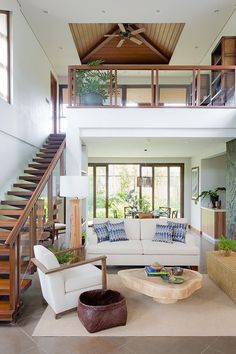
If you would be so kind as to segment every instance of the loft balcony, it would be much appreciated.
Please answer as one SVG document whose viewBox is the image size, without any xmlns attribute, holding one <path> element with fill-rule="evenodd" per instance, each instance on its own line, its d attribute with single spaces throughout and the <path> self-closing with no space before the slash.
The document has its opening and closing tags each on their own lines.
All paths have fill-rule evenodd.
<svg viewBox="0 0 236 354">
<path fill-rule="evenodd" d="M 235 89 L 236 75 L 236 66 L 223 66 L 219 65 L 211 66 L 194 66 L 144 65 L 103 65 L 97 66 L 82 65 L 78 66 L 69 66 L 68 77 L 69 101 L 69 108 L 89 108 L 93 107 L 108 108 L 181 108 L 236 108 L 236 93 Z"/>
</svg>

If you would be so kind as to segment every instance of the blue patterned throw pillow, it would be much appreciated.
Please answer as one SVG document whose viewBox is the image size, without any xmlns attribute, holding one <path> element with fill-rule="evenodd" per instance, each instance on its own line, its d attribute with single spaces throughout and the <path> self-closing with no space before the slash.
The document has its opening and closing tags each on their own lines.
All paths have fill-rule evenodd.
<svg viewBox="0 0 236 354">
<path fill-rule="evenodd" d="M 172 238 L 174 242 L 175 241 L 185 243 L 186 241 L 187 223 L 178 223 L 170 221 L 168 221 L 167 224 L 172 228 L 173 232 Z"/>
<path fill-rule="evenodd" d="M 106 241 L 109 241 L 109 233 L 107 225 L 108 225 L 108 222 L 104 222 L 106 223 L 102 223 L 94 224 L 93 228 L 97 235 L 97 239 L 98 243 Z"/>
<path fill-rule="evenodd" d="M 172 228 L 168 225 L 163 225 L 157 224 L 156 227 L 156 232 L 152 241 L 158 242 L 173 243 L 172 238 Z"/>
<path fill-rule="evenodd" d="M 110 242 L 123 241 L 128 241 L 128 238 L 126 234 L 125 229 L 124 222 L 114 223 L 108 222 L 108 224 L 109 238 Z"/>
</svg>

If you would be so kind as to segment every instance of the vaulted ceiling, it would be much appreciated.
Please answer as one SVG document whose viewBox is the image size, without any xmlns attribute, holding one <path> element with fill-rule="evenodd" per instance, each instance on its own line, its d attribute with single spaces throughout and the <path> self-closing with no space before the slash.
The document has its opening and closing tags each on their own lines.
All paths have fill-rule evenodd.
<svg viewBox="0 0 236 354">
<path fill-rule="evenodd" d="M 126 25 L 131 32 L 139 29 L 143 29 L 144 33 L 139 33 L 124 40 L 123 44 L 119 48 L 119 43 L 123 37 L 118 24 L 100 23 L 81 24 L 77 23 L 72 23 L 70 27 L 76 47 L 82 63 L 86 63 L 94 60 L 101 59 L 110 64 L 168 64 L 170 60 L 179 39 L 184 26 L 184 23 L 164 23 L 132 24 Z M 103 37 L 106 35 L 116 35 L 116 37 Z M 131 39 L 138 40 L 139 44 L 132 41 Z"/>
</svg>

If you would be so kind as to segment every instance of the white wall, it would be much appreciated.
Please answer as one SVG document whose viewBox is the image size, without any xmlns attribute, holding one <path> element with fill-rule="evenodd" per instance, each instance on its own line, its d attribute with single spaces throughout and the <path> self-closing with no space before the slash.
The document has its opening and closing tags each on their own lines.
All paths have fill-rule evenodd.
<svg viewBox="0 0 236 354">
<path fill-rule="evenodd" d="M 19 6 L 16 0 L 0 0 L 0 9 L 11 11 L 11 29 L 12 41 L 11 56 L 12 66 L 11 75 L 12 101 L 10 104 L 4 101 L 0 97 L 0 146 L 1 150 L 0 159 L 1 170 L 0 181 L 0 199 L 3 195 L 3 191 L 9 189 L 10 185 L 21 171 L 26 163 L 35 151 L 36 148 L 40 146 L 46 137 L 52 130 L 52 124 L 50 100 L 50 76 L 51 66 L 43 50 L 19 9 Z"/>
<path fill-rule="evenodd" d="M 215 156 L 211 158 L 204 158 L 201 156 L 199 156 L 192 158 L 191 167 L 199 167 L 199 194 L 205 190 L 213 189 L 217 187 L 225 187 L 226 183 L 226 158 L 225 154 L 220 156 Z M 191 226 L 197 229 L 197 230 L 201 230 L 201 206 L 207 206 L 209 201 L 208 199 L 202 199 L 198 200 L 199 201 L 191 200 Z M 225 192 L 219 192 L 220 198 L 222 202 L 222 208 L 226 207 L 225 206 Z"/>
</svg>

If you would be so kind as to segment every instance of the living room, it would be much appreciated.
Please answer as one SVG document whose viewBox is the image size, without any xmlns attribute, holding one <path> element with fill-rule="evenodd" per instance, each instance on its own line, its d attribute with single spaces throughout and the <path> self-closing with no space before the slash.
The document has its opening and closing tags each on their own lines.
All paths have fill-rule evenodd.
<svg viewBox="0 0 236 354">
<path fill-rule="evenodd" d="M 125 296 L 128 312 L 127 324 L 90 334 L 79 321 L 76 312 L 69 313 L 56 320 L 50 306 L 42 305 L 42 294 L 50 304 L 38 277 L 39 271 L 31 275 L 24 269 L 22 276 L 33 280 L 32 286 L 18 298 L 17 326 L 1 323 L 0 343 L 4 353 L 114 353 L 156 353 L 158 347 L 160 352 L 233 353 L 235 349 L 234 316 L 235 306 L 229 289 L 221 291 L 219 283 L 210 280 L 207 275 L 206 252 L 217 249 L 218 240 L 202 221 L 204 210 L 227 219 L 221 225 L 229 240 L 235 233 L 235 212 L 234 190 L 235 158 L 234 147 L 236 134 L 235 115 L 235 103 L 231 90 L 218 102 L 213 91 L 208 95 L 201 86 L 204 75 L 218 83 L 218 73 L 227 73 L 235 69 L 235 63 L 225 64 L 224 68 L 211 69 L 211 54 L 223 36 L 235 36 L 235 4 L 231 0 L 189 5 L 185 0 L 178 4 L 152 1 L 144 7 L 134 2 L 112 4 L 105 0 L 93 5 L 69 1 L 66 7 L 54 1 L 0 0 L 0 15 L 8 12 L 12 54 L 3 70 L 11 69 L 10 85 L 0 99 L 1 127 L 1 147 L 6 153 L 1 155 L 0 197 L 10 200 L 6 194 L 34 154 L 41 154 L 42 144 L 55 146 L 65 138 L 61 135 L 48 137 L 52 130 L 52 124 L 58 128 L 57 133 L 66 132 L 66 153 L 65 158 L 66 176 L 80 176 L 86 171 L 90 180 L 89 199 L 83 201 L 82 218 L 95 224 L 97 216 L 105 222 L 108 216 L 111 223 L 124 222 L 129 240 L 114 242 L 107 241 L 99 243 L 93 229 L 85 223 L 87 238 L 96 237 L 95 247 L 120 248 L 120 257 L 110 256 L 109 252 L 88 254 L 99 257 L 107 253 L 107 287 Z M 68 80 L 68 66 L 75 68 L 100 57 L 101 50 L 107 46 L 113 45 L 111 58 L 119 60 L 118 64 L 107 61 L 99 70 L 107 71 L 110 82 L 114 79 L 115 92 L 104 100 L 103 107 L 80 107 L 81 102 L 72 89 L 70 71 Z M 173 267 L 181 266 L 183 284 L 169 284 L 167 279 L 151 278 L 167 288 L 176 289 L 178 299 L 165 296 L 165 305 L 157 288 L 153 297 L 149 285 L 141 290 L 136 276 L 133 282 L 125 271 L 138 268 L 144 277 L 143 266 L 158 265 Z M 158 223 L 177 222 L 186 224 L 186 242 L 152 242 Z M 131 205 L 124 200 L 112 204 L 123 191 L 126 196 L 133 190 L 140 202 L 144 200 L 148 205 L 145 210 L 157 217 L 149 219 L 133 218 L 131 213 L 124 219 L 124 208 Z M 162 53 L 153 36 L 148 42 L 146 35 L 155 36 L 161 23 L 162 38 L 170 36 L 175 28 L 176 40 L 171 52 Z M 125 63 L 116 53 L 130 45 L 133 49 L 127 54 L 135 60 L 136 51 L 146 50 L 150 61 Z M 70 108 L 56 113 L 56 124 L 52 119 L 51 74 L 56 78 L 58 93 L 58 109 L 69 104 Z M 58 241 L 67 247 L 70 243 L 71 211 L 68 198 L 65 224 Z M 56 199 L 59 193 L 59 173 L 64 174 L 62 157 L 61 167 L 58 163 L 49 188 Z M 219 276 L 227 261 L 234 259 L 234 251 L 229 258 L 220 256 L 221 265 L 210 259 L 212 278 Z M 220 204 L 213 208 L 209 197 L 197 198 L 203 191 L 215 190 L 222 187 L 227 189 L 218 191 Z M 166 207 L 177 212 L 177 218 L 169 220 L 159 214 L 159 207 Z M 99 35 L 98 47 L 84 48 L 83 57 L 79 55 L 82 44 Z M 86 37 L 86 32 L 77 42 L 74 35 L 85 29 L 86 25 L 92 30 L 92 25 L 97 26 L 97 33 Z M 136 185 L 138 177 L 151 177 L 151 186 Z M 5 280 L 6 269 L 1 262 L 1 279 Z M 127 254 L 137 247 L 141 254 Z M 19 253 L 23 250 L 25 240 L 22 236 Z M 235 280 L 229 272 L 229 288 Z M 98 287 L 104 286 L 104 271 Z M 152 255 L 150 246 L 161 251 Z M 47 200 L 48 193 L 44 191 L 41 196 Z M 122 185 L 117 181 L 126 175 Z M 1 294 L 1 305 L 7 299 Z M 43 246 L 51 246 L 50 238 Z M 205 104 L 210 99 L 212 103 L 208 108 Z M 190 66 L 177 69 L 180 64 Z M 36 181 L 40 172 L 30 181 Z M 173 95 L 173 84 L 177 95 Z M 144 245 L 148 253 L 143 254 Z M 108 316 L 109 320 L 117 316 Z M 188 278 L 193 273 L 194 279 Z"/>
</svg>

